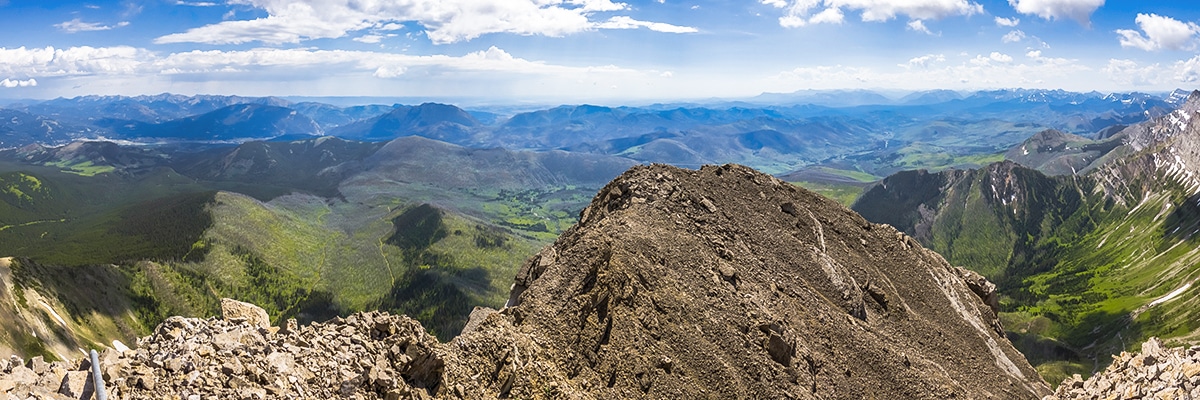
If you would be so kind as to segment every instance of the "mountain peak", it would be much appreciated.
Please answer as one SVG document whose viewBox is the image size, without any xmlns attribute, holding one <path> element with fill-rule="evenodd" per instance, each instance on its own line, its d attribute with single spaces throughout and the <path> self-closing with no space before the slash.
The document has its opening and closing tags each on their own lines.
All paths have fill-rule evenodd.
<svg viewBox="0 0 1200 400">
<path fill-rule="evenodd" d="M 542 332 L 557 354 L 576 354 L 565 360 L 570 369 L 582 368 L 578 377 L 610 383 L 598 393 L 602 397 L 734 397 L 863 398 L 891 395 L 907 398 L 951 396 L 934 388 L 942 386 L 960 397 L 1034 398 L 1047 391 L 1034 371 L 1001 334 L 994 312 L 967 287 L 958 270 L 888 226 L 871 224 L 835 202 L 743 166 L 706 166 L 697 171 L 652 164 L 635 167 L 605 186 L 581 214 L 580 222 L 520 270 L 507 313 L 522 330 Z M 639 380 L 626 372 L 646 364 L 653 374 Z M 658 374 L 653 368 L 669 358 L 671 367 Z M 954 368 L 939 369 L 945 359 L 956 359 Z M 743 365 L 741 371 L 720 365 Z M 929 339 L 946 345 L 926 346 Z"/>
</svg>

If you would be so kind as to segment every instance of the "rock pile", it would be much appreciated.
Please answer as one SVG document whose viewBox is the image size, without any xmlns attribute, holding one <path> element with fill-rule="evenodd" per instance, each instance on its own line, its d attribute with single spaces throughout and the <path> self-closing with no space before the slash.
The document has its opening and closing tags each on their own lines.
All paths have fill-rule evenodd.
<svg viewBox="0 0 1200 400">
<path fill-rule="evenodd" d="M 1189 348 L 1163 348 L 1160 339 L 1152 338 L 1142 344 L 1141 352 L 1136 354 L 1124 352 L 1114 358 L 1114 362 L 1103 372 L 1084 381 L 1078 374 L 1065 380 L 1057 389 L 1053 395 L 1047 396 L 1043 400 L 1079 399 L 1200 399 L 1200 346 L 1193 346 Z"/>
<path fill-rule="evenodd" d="M 110 398 L 133 399 L 214 399 L 319 398 L 428 398 L 427 389 L 439 385 L 441 362 L 434 350 L 439 344 L 418 322 L 407 317 L 368 312 L 301 327 L 290 319 L 283 328 L 259 326 L 256 320 L 238 317 L 203 319 L 172 317 L 157 327 L 153 335 L 139 340 L 137 349 L 121 352 L 110 348 L 100 354 L 100 365 Z M 92 390 L 89 362 L 47 363 L 37 356 L 26 364 L 19 361 L 0 363 L 6 375 L 0 378 L 0 398 L 91 398 Z M 242 305 L 241 310 L 262 311 L 256 307 Z"/>
</svg>

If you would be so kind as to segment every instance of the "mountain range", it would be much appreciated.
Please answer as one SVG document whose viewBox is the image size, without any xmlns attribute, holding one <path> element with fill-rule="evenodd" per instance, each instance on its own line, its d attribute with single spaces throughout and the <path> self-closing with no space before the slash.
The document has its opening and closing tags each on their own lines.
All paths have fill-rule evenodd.
<svg viewBox="0 0 1200 400">
<path fill-rule="evenodd" d="M 1090 93 L 1021 89 L 965 93 L 942 91 L 917 92 L 897 100 L 869 91 L 817 91 L 765 96 L 752 101 L 627 107 L 568 105 L 516 113 L 503 108 L 466 110 L 447 104 L 339 106 L 310 101 L 294 102 L 275 97 L 201 96 L 92 96 L 13 104 L 0 111 L 0 149 L 31 144 L 59 145 L 78 140 L 111 140 L 126 143 L 237 143 L 253 140 L 295 140 L 326 135 L 352 140 L 380 142 L 404 136 L 419 136 L 473 148 L 500 147 L 517 150 L 562 150 L 620 156 L 644 162 L 660 162 L 692 167 L 708 163 L 737 162 L 776 174 L 818 167 L 882 176 L 905 169 L 983 166 L 968 156 L 983 153 L 996 154 L 1047 128 L 1088 137 L 1113 124 L 1134 124 L 1170 111 L 1179 100 L 1179 92 L 1162 96 L 1139 93 Z"/>
<path fill-rule="evenodd" d="M 412 316 L 443 341 L 459 334 L 476 305 L 499 307 L 514 299 L 509 290 L 524 261 L 610 205 L 656 201 L 630 194 L 645 191 L 673 199 L 665 204 L 682 215 L 699 210 L 723 215 L 722 224 L 742 221 L 710 210 L 702 193 L 717 180 L 688 191 L 656 192 L 652 180 L 637 179 L 638 188 L 607 183 L 637 164 L 663 162 L 689 167 L 716 162 L 739 162 L 838 197 L 871 222 L 888 224 L 916 240 L 898 239 L 898 246 L 922 245 L 998 284 L 999 328 L 1050 381 L 1099 370 L 1112 355 L 1154 334 L 1182 344 L 1195 343 L 1196 299 L 1187 292 L 1196 279 L 1200 150 L 1200 96 L 1084 93 L 1012 90 L 974 93 L 936 92 L 917 94 L 900 104 L 843 106 L 799 105 L 657 105 L 641 107 L 564 106 L 505 115 L 441 104 L 343 107 L 270 98 L 157 96 L 76 98 L 5 109 L 10 137 L 25 141 L 0 150 L 0 254 L 10 255 L 6 288 L 21 304 L 0 311 L 0 320 L 32 333 L 0 335 L 0 346 L 24 354 L 66 359 L 77 348 L 100 346 L 115 338 L 130 342 L 170 315 L 215 315 L 221 297 L 235 297 L 262 305 L 271 318 L 316 321 L 377 308 Z M 736 236 L 721 236 L 719 229 L 703 240 L 719 245 L 715 255 L 744 253 Z M 769 178 L 732 165 L 706 174 Z M 71 106 L 94 110 L 91 117 L 64 117 Z M 781 211 L 807 225 L 799 208 Z M 853 284 L 870 296 L 872 280 Z M 716 280 L 736 281 L 718 267 Z"/>
<path fill-rule="evenodd" d="M 949 262 L 975 270 L 998 283 L 1005 326 L 1028 357 L 1049 377 L 1092 372 L 1106 365 L 1112 356 L 1151 336 L 1162 336 L 1170 342 L 1189 343 L 1196 341 L 1198 298 L 1188 291 L 1200 275 L 1197 235 L 1200 231 L 1200 209 L 1196 200 L 1200 185 L 1200 119 L 1195 118 L 1200 107 L 1200 91 L 1173 112 L 1122 129 L 1101 141 L 1045 130 L 1007 153 L 1029 167 L 1007 161 L 979 169 L 936 172 L 910 171 L 892 175 L 866 190 L 853 207 L 871 221 L 888 223 L 945 256 Z"/>
</svg>

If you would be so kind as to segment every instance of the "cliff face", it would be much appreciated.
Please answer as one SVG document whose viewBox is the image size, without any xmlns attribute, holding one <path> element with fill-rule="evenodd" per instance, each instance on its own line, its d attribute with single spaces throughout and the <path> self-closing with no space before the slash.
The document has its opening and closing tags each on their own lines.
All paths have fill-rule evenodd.
<svg viewBox="0 0 1200 400">
<path fill-rule="evenodd" d="M 985 301 L 990 285 L 949 265 L 941 257 L 888 226 L 870 223 L 835 202 L 741 166 L 706 167 L 696 172 L 658 165 L 635 167 L 603 188 L 583 214 L 580 223 L 528 262 L 517 275 L 509 306 L 499 312 L 478 309 L 461 336 L 440 344 L 411 319 L 372 313 L 305 327 L 270 328 L 232 320 L 171 319 L 131 352 L 106 351 L 103 371 L 125 398 L 158 398 L 167 393 L 204 396 L 255 392 L 268 397 L 356 395 L 363 397 L 680 398 L 1037 398 L 1050 392 L 1047 385 L 1003 336 L 994 311 Z M 9 365 L 3 378 L 26 366 Z"/>
</svg>

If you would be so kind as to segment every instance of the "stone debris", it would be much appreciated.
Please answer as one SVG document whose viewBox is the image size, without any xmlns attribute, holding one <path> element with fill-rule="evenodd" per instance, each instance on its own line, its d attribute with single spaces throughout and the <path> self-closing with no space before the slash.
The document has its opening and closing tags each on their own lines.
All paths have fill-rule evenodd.
<svg viewBox="0 0 1200 400">
<path fill-rule="evenodd" d="M 108 348 L 100 356 L 103 376 L 111 399 L 202 399 L 415 398 L 428 396 L 426 390 L 439 384 L 441 360 L 434 350 L 438 343 L 414 319 L 377 312 L 367 312 L 301 327 L 292 322 L 286 331 L 262 327 L 243 314 L 227 319 L 202 319 L 171 317 L 158 326 L 151 336 L 140 339 L 136 349 L 122 352 Z M 26 362 L 19 359 L 0 361 L 0 399 L 90 399 L 94 390 L 88 361 L 46 363 L 38 356 Z M 247 303 L 237 302 L 240 309 L 253 315 L 263 310 Z"/>
<path fill-rule="evenodd" d="M 1135 353 L 1123 352 L 1119 355 L 1114 356 L 1114 361 L 1106 370 L 1085 380 L 1078 374 L 1063 381 L 1054 394 L 1047 396 L 1042 400 L 1084 399 L 1200 399 L 1200 346 L 1169 348 L 1163 348 L 1162 343 L 1158 338 L 1151 338 L 1142 345 L 1141 352 Z"/>
</svg>

